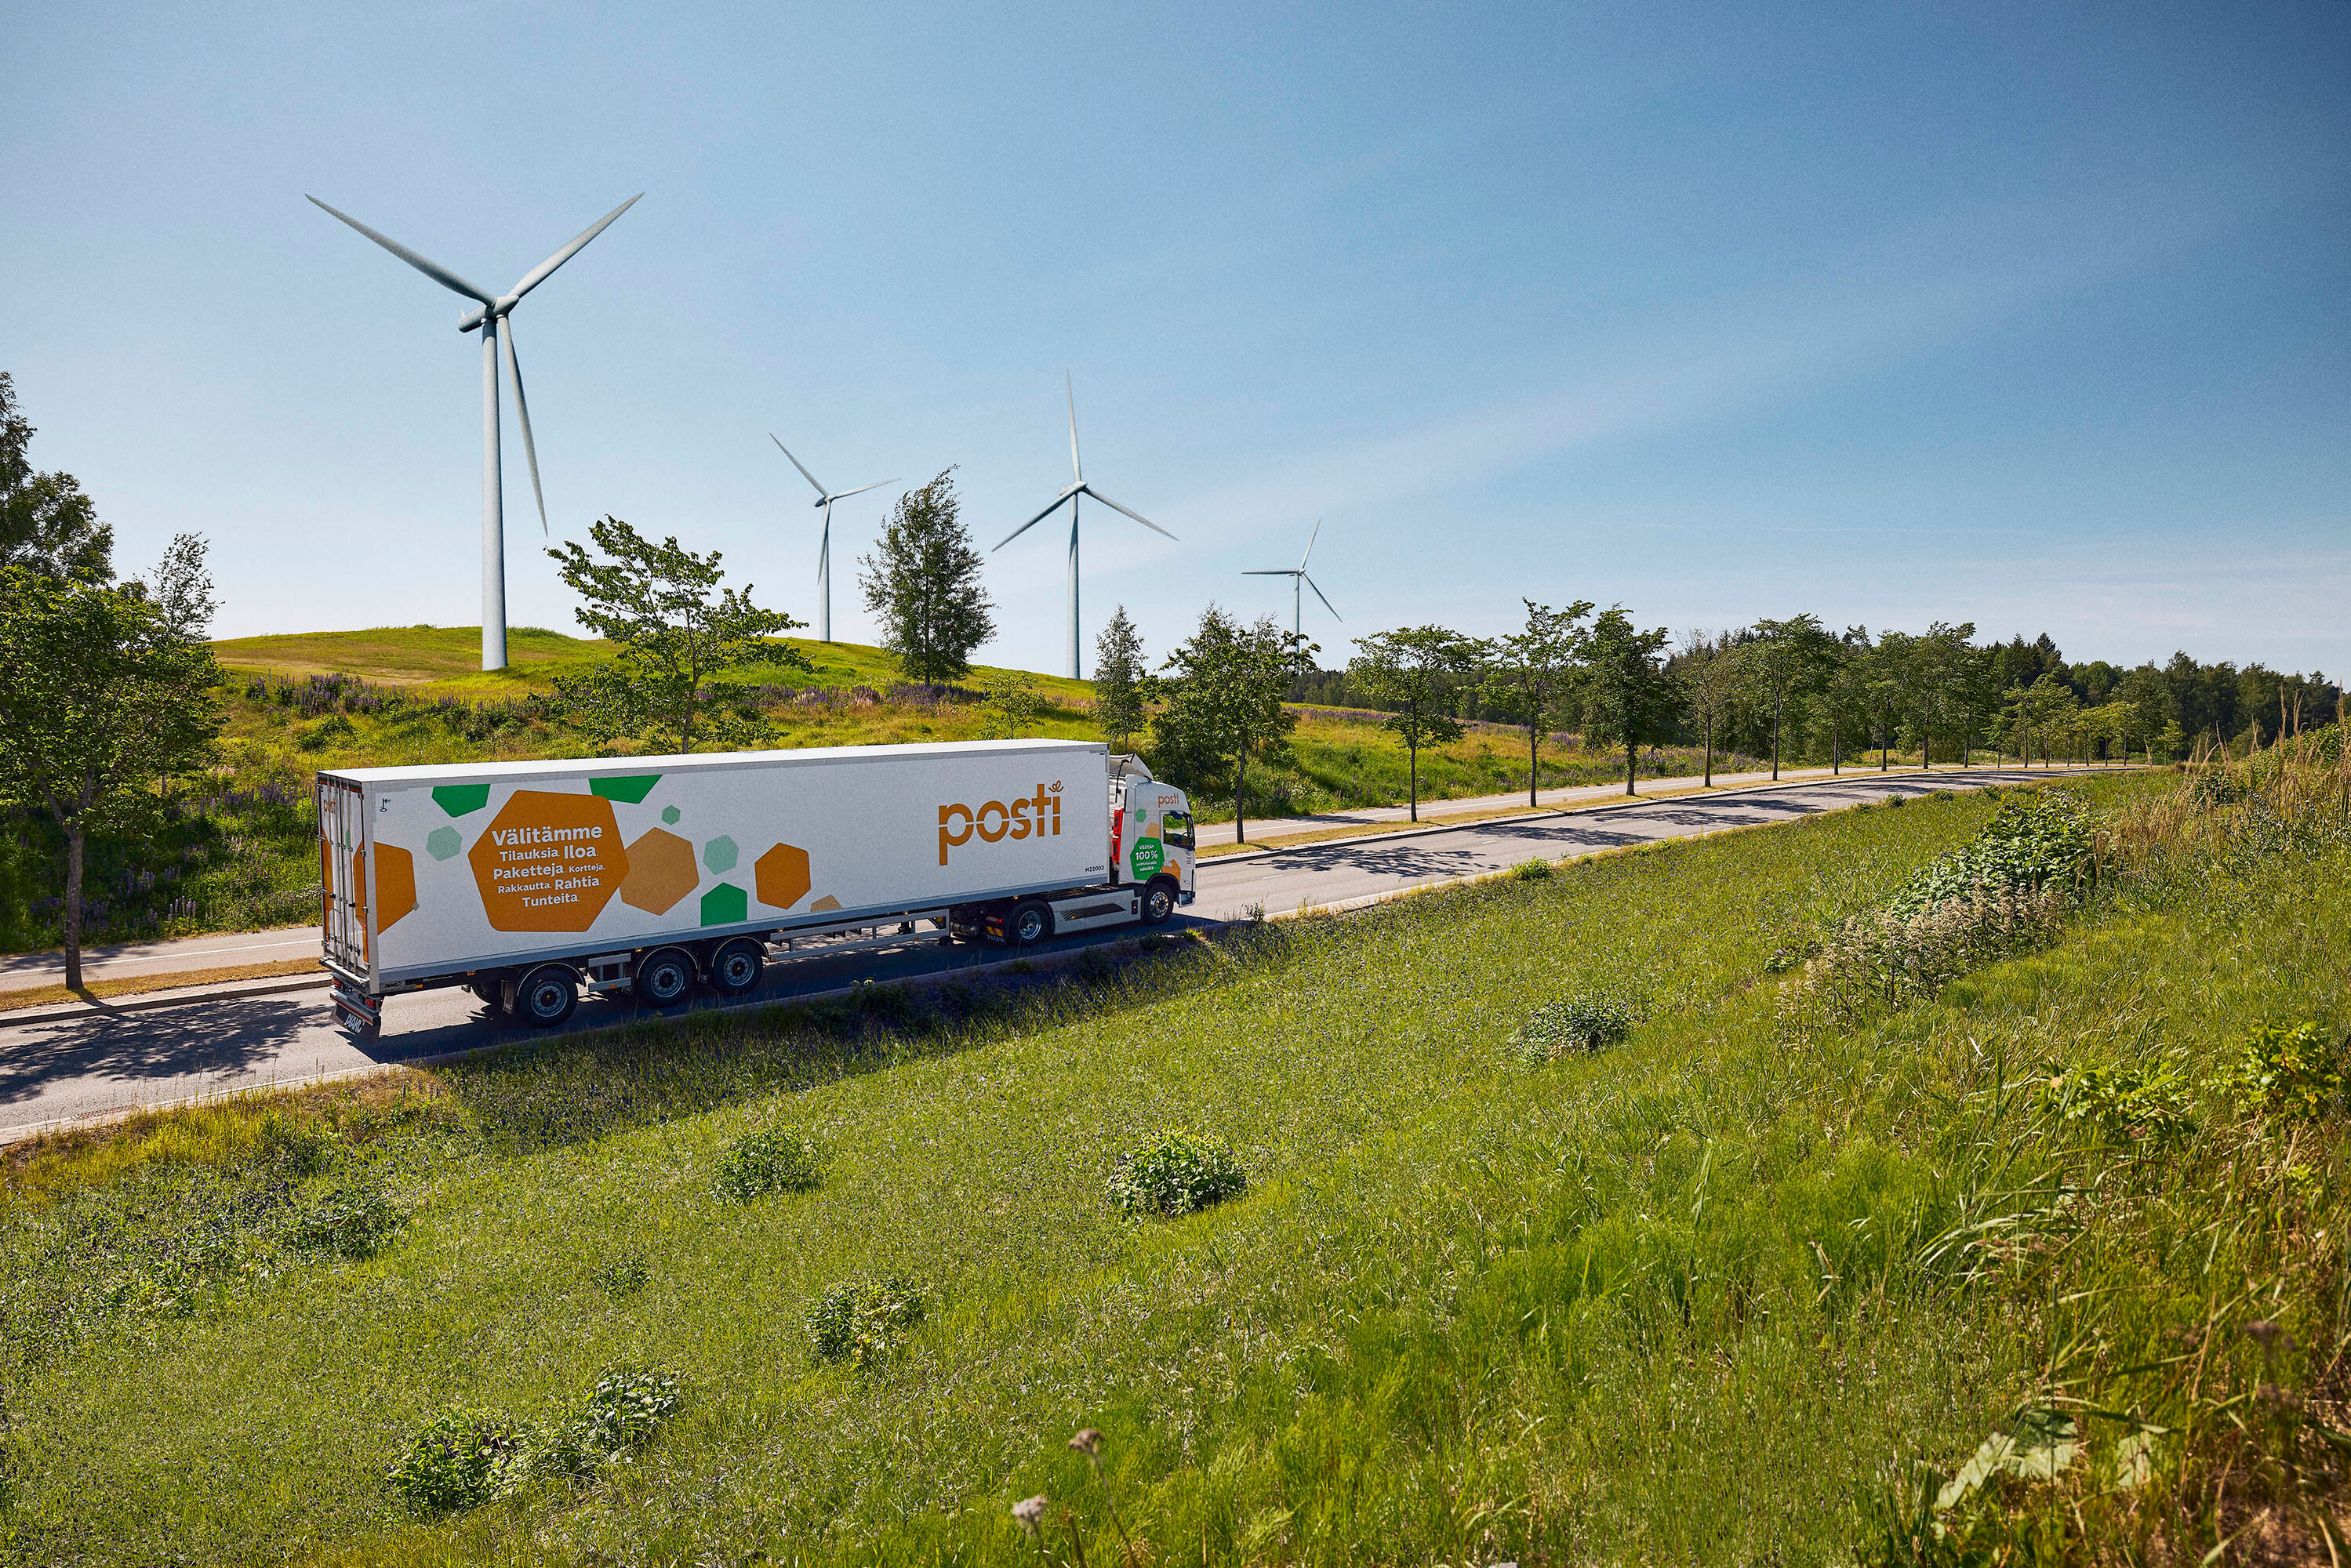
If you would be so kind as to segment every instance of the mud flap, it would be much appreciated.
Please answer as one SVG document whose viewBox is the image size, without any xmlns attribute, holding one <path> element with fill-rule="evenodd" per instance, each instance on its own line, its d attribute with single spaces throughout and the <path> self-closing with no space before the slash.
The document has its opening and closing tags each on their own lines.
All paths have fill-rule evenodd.
<svg viewBox="0 0 2351 1568">
<path fill-rule="evenodd" d="M 337 1024 L 356 1040 L 371 1041 L 381 1033 L 381 998 L 373 998 L 346 982 L 339 979 L 330 987 Z"/>
</svg>

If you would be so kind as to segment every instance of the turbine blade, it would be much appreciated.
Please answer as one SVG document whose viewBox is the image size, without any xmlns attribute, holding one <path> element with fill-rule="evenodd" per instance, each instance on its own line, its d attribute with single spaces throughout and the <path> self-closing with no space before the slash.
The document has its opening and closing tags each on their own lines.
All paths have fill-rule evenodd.
<svg viewBox="0 0 2351 1568">
<path fill-rule="evenodd" d="M 510 290 L 510 298 L 519 300 L 588 244 L 638 200 L 643 199 L 641 193 L 614 209 L 528 273 Z"/>
<path fill-rule="evenodd" d="M 1050 504 L 1015 530 L 991 550 L 999 549 L 1058 509 L 1063 505 L 1073 500 L 1078 492 L 1074 488 L 1065 492 Z"/>
<path fill-rule="evenodd" d="M 1344 620 L 1331 603 L 1311 578 L 1301 572 L 1300 576 L 1316 593 L 1318 598 L 1337 620 Z"/>
<path fill-rule="evenodd" d="M 495 297 L 438 264 L 312 196 L 308 196 L 314 204 L 405 261 L 421 272 L 452 290 L 475 299 L 486 307 L 496 305 Z"/>
<path fill-rule="evenodd" d="M 861 486 L 851 490 L 836 493 L 831 498 L 835 500 L 861 494 L 898 481 L 893 478 Z"/>
<path fill-rule="evenodd" d="M 820 503 L 828 494 L 824 487 L 788 449 L 784 447 L 779 439 L 771 433 L 771 440 L 815 489 Z"/>
<path fill-rule="evenodd" d="M 1321 519 L 1317 518 L 1312 534 L 1310 537 L 1310 543 L 1301 558 L 1299 570 L 1302 573 L 1319 536 Z"/>
<path fill-rule="evenodd" d="M 1294 569 L 1264 569 L 1245 570 L 1241 575 L 1286 575 L 1292 576 L 1302 575 Z"/>
<path fill-rule="evenodd" d="M 536 462 L 535 444 L 514 338 L 511 317 L 505 320 L 502 348 L 512 388 L 535 497 L 542 521 L 543 536 L 549 533 L 538 469 Z"/>
<path fill-rule="evenodd" d="M 1075 422 L 1073 383 L 1069 372 L 1065 370 L 1065 389 L 1068 394 L 1071 441 L 1074 483 L 1081 485 L 1083 481 L 1080 458 L 1077 428 Z"/>
<path fill-rule="evenodd" d="M 1134 520 L 1173 540 L 1176 537 L 1129 508 L 1088 486 L 1082 486 L 1083 493 L 1112 507 Z"/>
</svg>

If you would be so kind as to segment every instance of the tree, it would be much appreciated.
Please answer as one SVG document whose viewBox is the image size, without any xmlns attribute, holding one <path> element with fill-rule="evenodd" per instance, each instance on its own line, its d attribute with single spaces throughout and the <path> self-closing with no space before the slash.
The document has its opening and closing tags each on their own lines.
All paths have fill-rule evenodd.
<svg viewBox="0 0 2351 1568">
<path fill-rule="evenodd" d="M 148 824 L 159 805 L 158 786 L 208 759 L 220 725 L 211 689 L 221 674 L 198 622 L 175 622 L 153 586 L 135 583 L 116 587 L 16 565 L 0 572 L 0 798 L 47 813 L 67 839 L 67 862 L 62 919 L 68 989 L 81 988 L 82 889 L 87 839 L 92 831 L 135 831 Z M 203 545 L 185 538 L 173 543 L 176 557 L 202 578 Z"/>
<path fill-rule="evenodd" d="M 1229 762 L 1237 842 L 1246 842 L 1245 810 L 1246 769 L 1252 757 L 1267 761 L 1279 755 L 1296 719 L 1281 704 L 1294 674 L 1293 639 L 1269 616 L 1245 626 L 1212 603 L 1205 610 L 1193 637 L 1172 653 L 1150 689 L 1165 700 L 1152 719 L 1155 759 L 1206 787 L 1220 779 Z"/>
<path fill-rule="evenodd" d="M 2029 768 L 2031 759 L 2027 747 L 2039 748 L 2044 767 L 2050 764 L 2051 747 L 2065 731 L 2077 710 L 2074 693 L 2053 674 L 2042 674 L 2031 686 L 2013 688 L 2007 694 L 2008 706 L 2004 716 L 2010 733 L 2015 736 L 2022 763 Z"/>
<path fill-rule="evenodd" d="M 70 474 L 35 472 L 28 457 L 28 445 L 36 428 L 23 416 L 9 372 L 0 371 L 0 570 L 17 567 L 57 579 L 104 583 L 113 580 L 111 527 L 97 521 L 91 502 Z"/>
<path fill-rule="evenodd" d="M 1771 778 L 1779 779 L 1786 699 L 1791 693 L 1809 691 L 1820 682 L 1834 650 L 1834 643 L 1817 617 L 1808 612 L 1782 620 L 1761 619 L 1754 624 L 1754 639 L 1744 647 L 1743 661 L 1761 692 L 1768 697 L 1771 711 Z"/>
<path fill-rule="evenodd" d="M 1833 773 L 1841 773 L 1844 739 L 1859 725 L 1865 724 L 1871 707 L 1870 674 L 1867 657 L 1873 644 L 1865 626 L 1853 626 L 1829 644 L 1829 661 L 1821 686 L 1821 712 L 1829 730 Z"/>
<path fill-rule="evenodd" d="M 1021 672 L 1003 671 L 989 682 L 981 737 L 987 739 L 1016 739 L 1033 730 L 1041 719 L 1046 704 L 1032 677 Z"/>
<path fill-rule="evenodd" d="M 1865 656 L 1862 677 L 1865 707 L 1878 741 L 1881 772 L 1887 771 L 1893 734 L 1907 706 L 1911 685 L 1911 667 L 1917 653 L 1917 640 L 1909 634 L 1890 631 L 1882 632 Z"/>
<path fill-rule="evenodd" d="M 1704 748 L 1703 787 L 1711 788 L 1711 764 L 1716 733 L 1729 724 L 1749 679 L 1740 664 L 1738 647 L 1726 636 L 1717 637 L 1695 629 L 1686 634 L 1676 664 L 1693 715 L 1700 721 Z"/>
<path fill-rule="evenodd" d="M 1910 705 L 1922 742 L 1922 767 L 1931 770 L 1931 747 L 1937 736 L 1959 740 L 1964 767 L 1967 747 L 1994 707 L 1997 695 L 1989 684 L 1995 669 L 1972 644 L 1975 624 L 1934 622 L 1924 636 L 1913 641 L 1907 664 Z M 2052 674 L 2045 677 L 2071 694 L 2058 676 Z"/>
<path fill-rule="evenodd" d="M 724 748 L 749 746 L 765 733 L 761 723 L 735 710 L 746 688 L 723 678 L 728 670 L 753 664 L 812 671 L 806 655 L 772 638 L 805 623 L 751 603 L 750 588 L 725 589 L 720 551 L 698 556 L 669 538 L 655 545 L 625 522 L 609 516 L 590 526 L 591 538 L 608 559 L 598 560 L 575 540 L 548 551 L 564 581 L 584 600 L 574 614 L 580 624 L 619 645 L 615 658 L 584 675 L 556 677 L 559 706 L 592 737 L 607 742 L 655 736 L 682 754 L 693 751 L 697 731 Z"/>
<path fill-rule="evenodd" d="M 1473 640 L 1437 625 L 1384 632 L 1354 641 L 1360 652 L 1348 664 L 1349 679 L 1390 713 L 1383 727 L 1398 735 L 1408 747 L 1410 817 L 1417 822 L 1417 751 L 1425 746 L 1458 740 L 1464 732 L 1449 710 L 1461 681 L 1477 667 L 1481 646 Z"/>
<path fill-rule="evenodd" d="M 1575 672 L 1582 647 L 1581 623 L 1593 609 L 1592 601 L 1578 601 L 1560 611 L 1522 599 L 1528 615 L 1523 630 L 1499 639 L 1485 685 L 1487 699 L 1526 728 L 1530 750 L 1529 806 L 1538 805 L 1540 741 L 1550 727 L 1572 709 L 1575 690 Z"/>
<path fill-rule="evenodd" d="M 1113 752 L 1131 751 L 1134 737 L 1144 730 L 1145 719 L 1143 685 L 1145 675 L 1144 646 L 1138 632 L 1121 603 L 1096 642 L 1095 717 Z"/>
<path fill-rule="evenodd" d="M 859 580 L 866 608 L 880 616 L 883 646 L 897 657 L 907 681 L 933 685 L 950 684 L 968 674 L 970 653 L 995 635 L 991 601 L 979 578 L 984 560 L 961 520 L 950 469 L 901 497 L 884 524 L 874 552 L 859 558 Z"/>
<path fill-rule="evenodd" d="M 1586 636 L 1583 676 L 1584 725 L 1587 739 L 1625 747 L 1627 795 L 1634 795 L 1638 747 L 1669 740 L 1682 707 L 1679 685 L 1665 667 L 1661 657 L 1669 637 L 1665 628 L 1639 632 L 1619 604 L 1600 615 Z"/>
</svg>

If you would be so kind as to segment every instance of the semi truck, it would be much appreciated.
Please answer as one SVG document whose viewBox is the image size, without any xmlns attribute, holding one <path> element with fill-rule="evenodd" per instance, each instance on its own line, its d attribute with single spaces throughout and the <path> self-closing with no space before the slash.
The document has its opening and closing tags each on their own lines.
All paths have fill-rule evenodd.
<svg viewBox="0 0 2351 1568">
<path fill-rule="evenodd" d="M 388 996 L 462 985 L 495 1011 L 538 1028 L 562 1024 L 583 996 L 619 993 L 656 1009 L 684 1004 L 701 986 L 726 997 L 751 992 L 775 957 L 896 945 L 928 927 L 942 940 L 1028 947 L 1058 935 L 1129 924 L 1159 925 L 1195 896 L 1195 831 L 1186 794 L 1099 743 L 1037 739 L 329 770 L 318 775 L 325 965 L 340 1023 L 358 1037 L 374 1036 Z"/>
</svg>

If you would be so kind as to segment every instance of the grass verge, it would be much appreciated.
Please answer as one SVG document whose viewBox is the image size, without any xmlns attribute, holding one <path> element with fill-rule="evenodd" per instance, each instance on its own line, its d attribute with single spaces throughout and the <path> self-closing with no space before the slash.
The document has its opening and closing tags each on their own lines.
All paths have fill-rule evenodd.
<svg viewBox="0 0 2351 1568">
<path fill-rule="evenodd" d="M 954 988 L 549 1043 L 419 1076 L 414 1092 L 210 1110 L 19 1162 L 2 1214 L 12 1546 L 25 1561 L 617 1562 L 998 1562 L 1086 1550 L 1104 1561 L 2068 1561 L 2199 1556 L 2233 1537 L 2308 1547 L 2338 1499 L 2345 1207 L 2342 1117 L 2250 1103 L 2228 1088 L 2259 1023 L 2341 1039 L 2351 965 L 2351 865 L 2338 834 L 2266 832 L 2258 815 L 2175 856 L 2137 847 L 2057 937 L 1879 1011 L 1792 1019 L 1772 960 L 1862 915 L 1985 827 L 2001 801 L 1947 796 L 1603 860 L 1008 986 Z M 680 1377 L 676 1413 L 623 1463 L 523 1481 L 465 1510 L 420 1510 L 385 1477 L 453 1409 L 491 1413 L 465 1430 L 554 1431 L 621 1364 Z M 1121 1164 L 1179 1134 L 1247 1176 L 1230 1197 L 1180 1219 L 1134 1219 L 1107 1196 Z M 825 1150 L 818 1186 L 742 1200 L 714 1191 L 715 1172 L 757 1134 Z M 2179 1115 L 2072 1113 L 2079 1072 L 2158 1074 L 2182 1061 Z M 1597 999 L 1631 1029 L 1621 1045 L 1528 1055 L 1527 1021 Z M 2180 786 L 2145 777 L 2077 787 L 2126 828 Z M 876 1302 L 860 1355 L 829 1358 L 811 1337 L 838 1302 Z M 365 1219 L 366 1249 L 298 1250 L 349 1213 Z M 1932 1505 L 1991 1446 L 1975 1487 Z"/>
<path fill-rule="evenodd" d="M 89 982 L 77 993 L 62 985 L 0 990 L 0 1014 L 80 1000 L 102 999 L 260 978 L 319 973 L 319 964 L 317 958 L 297 958 L 196 970 L 173 971 Z"/>
</svg>

